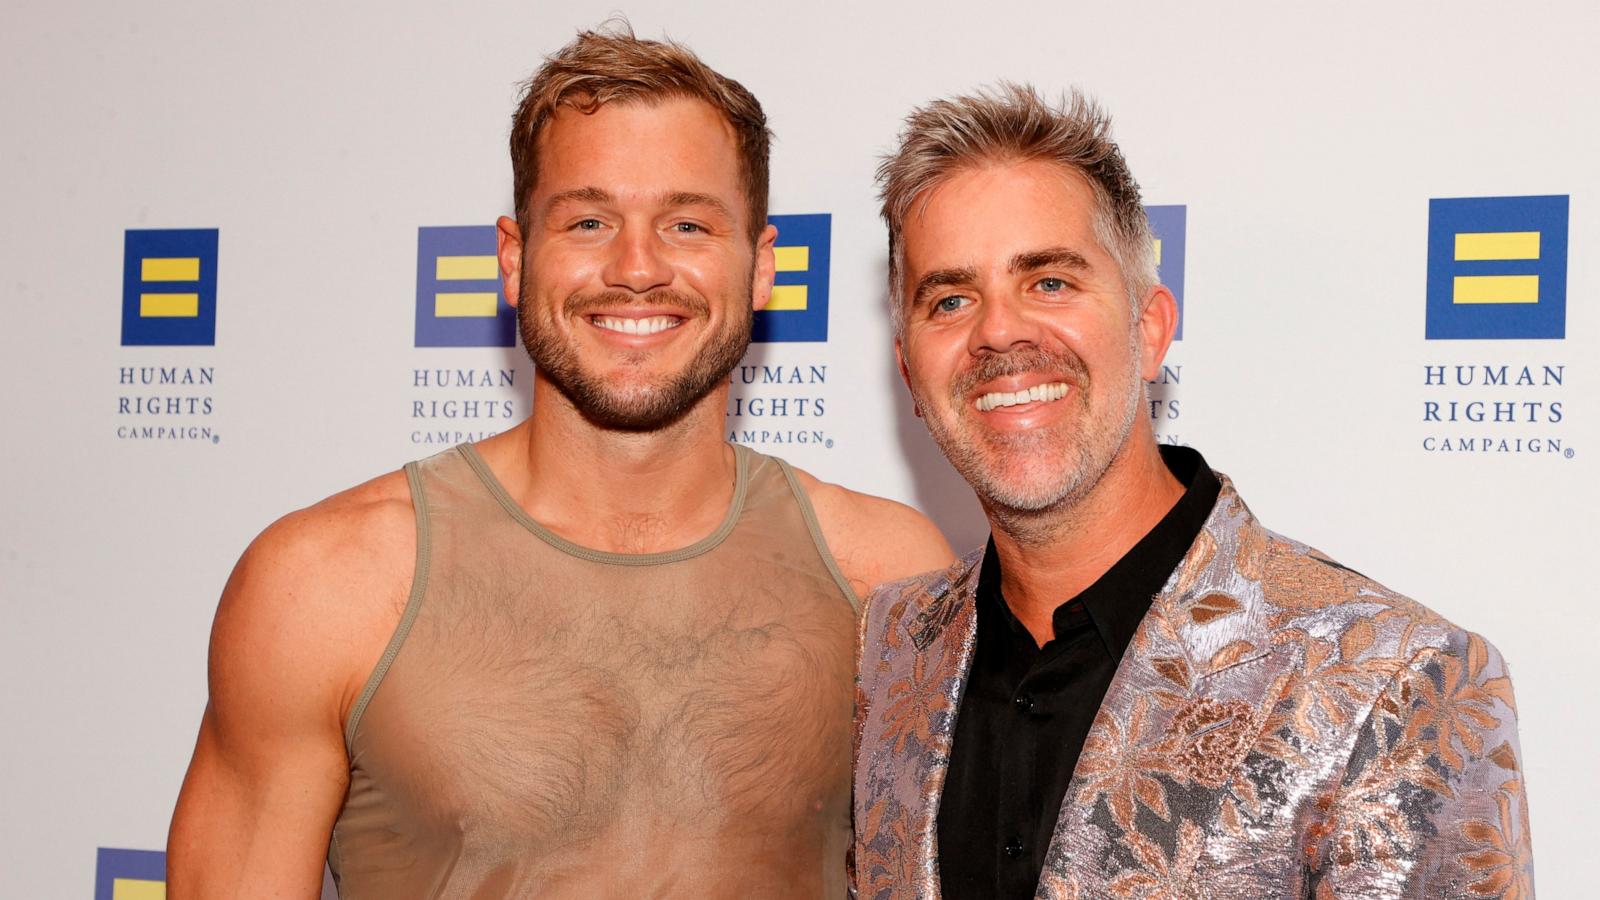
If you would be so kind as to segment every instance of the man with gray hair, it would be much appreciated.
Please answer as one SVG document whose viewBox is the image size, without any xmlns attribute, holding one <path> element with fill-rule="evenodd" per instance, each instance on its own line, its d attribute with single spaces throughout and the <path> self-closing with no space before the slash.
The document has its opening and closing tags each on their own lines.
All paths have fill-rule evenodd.
<svg viewBox="0 0 1600 900">
<path fill-rule="evenodd" d="M 1105 114 L 1076 92 L 1055 106 L 1029 88 L 1006 85 L 992 92 L 933 102 L 915 111 L 879 173 L 889 237 L 892 305 L 900 370 L 934 439 L 976 492 L 993 530 L 987 546 L 947 568 L 878 588 L 865 611 L 858 686 L 854 866 L 862 898 L 1256 897 L 1532 897 L 1532 864 L 1513 697 L 1506 666 L 1490 644 L 1308 547 L 1263 529 L 1230 483 L 1191 449 L 1159 445 L 1142 405 L 1175 331 L 1176 301 L 1157 280 L 1148 221 Z"/>
</svg>

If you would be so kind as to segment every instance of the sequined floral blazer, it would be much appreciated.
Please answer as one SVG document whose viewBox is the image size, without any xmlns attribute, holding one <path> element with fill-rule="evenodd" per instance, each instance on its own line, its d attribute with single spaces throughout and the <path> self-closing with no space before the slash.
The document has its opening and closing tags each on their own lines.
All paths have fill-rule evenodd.
<svg viewBox="0 0 1600 900">
<path fill-rule="evenodd" d="M 1319 553 L 1261 528 L 1225 477 L 1208 522 L 1140 624 L 1103 701 L 1062 804 L 1036 898 L 1532 898 L 1532 862 L 1511 682 L 1494 647 Z M 947 569 L 882 587 L 870 598 L 862 629 L 856 736 L 854 882 L 859 898 L 938 898 L 938 854 L 964 851 L 936 846 L 936 818 L 958 710 L 973 651 L 979 551 Z"/>
</svg>

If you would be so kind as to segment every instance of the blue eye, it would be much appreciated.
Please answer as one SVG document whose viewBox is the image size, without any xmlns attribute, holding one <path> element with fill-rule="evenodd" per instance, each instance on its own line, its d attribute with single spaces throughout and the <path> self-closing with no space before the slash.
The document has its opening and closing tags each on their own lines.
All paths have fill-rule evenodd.
<svg viewBox="0 0 1600 900">
<path fill-rule="evenodd" d="M 1037 285 L 1040 289 L 1046 292 L 1052 293 L 1061 291 L 1067 289 L 1067 283 L 1062 279 L 1054 277 L 1047 277 L 1040 280 Z"/>
<path fill-rule="evenodd" d="M 933 307 L 935 312 L 952 312 L 971 302 L 970 299 L 960 295 L 952 295 L 940 299 L 934 302 Z"/>
<path fill-rule="evenodd" d="M 680 222 L 675 224 L 671 227 L 681 233 L 697 233 L 705 230 L 698 223 L 690 222 Z"/>
<path fill-rule="evenodd" d="M 578 221 L 574 227 L 579 230 L 596 230 L 602 226 L 602 223 L 596 219 L 590 218 Z"/>
</svg>

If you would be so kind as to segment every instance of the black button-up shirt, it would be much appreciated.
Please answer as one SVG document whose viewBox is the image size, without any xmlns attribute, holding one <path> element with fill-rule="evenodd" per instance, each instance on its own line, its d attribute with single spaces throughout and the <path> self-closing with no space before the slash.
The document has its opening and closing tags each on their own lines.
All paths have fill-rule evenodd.
<svg viewBox="0 0 1600 900">
<path fill-rule="evenodd" d="M 1186 491 L 1164 518 L 1095 583 L 1054 610 L 1054 638 L 1041 648 L 1010 610 L 1000 592 L 1000 563 L 991 540 L 984 557 L 976 591 L 977 633 L 971 669 L 960 705 L 949 766 L 937 817 L 940 880 L 945 900 L 1033 898 L 1061 806 L 1084 742 L 1122 656 L 1151 603 L 1197 537 L 1218 498 L 1220 484 L 1199 453 L 1190 449 L 1162 446 L 1162 458 Z"/>
</svg>

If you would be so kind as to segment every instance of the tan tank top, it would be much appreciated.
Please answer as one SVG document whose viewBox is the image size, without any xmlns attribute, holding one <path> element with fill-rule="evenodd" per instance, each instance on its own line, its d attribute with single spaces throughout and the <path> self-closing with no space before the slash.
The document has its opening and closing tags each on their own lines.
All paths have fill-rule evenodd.
<svg viewBox="0 0 1600 900">
<path fill-rule="evenodd" d="M 713 534 L 681 550 L 643 555 L 614 554 L 581 547 L 538 525 L 512 500 L 474 449 L 467 444 L 406 467 L 418 526 L 414 585 L 396 632 L 351 712 L 345 734 L 351 769 L 348 796 L 335 824 L 328 860 L 345 900 L 530 897 L 842 897 L 848 822 L 855 598 L 823 542 L 807 497 L 787 464 L 735 445 L 737 479 L 728 514 Z"/>
</svg>

